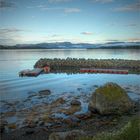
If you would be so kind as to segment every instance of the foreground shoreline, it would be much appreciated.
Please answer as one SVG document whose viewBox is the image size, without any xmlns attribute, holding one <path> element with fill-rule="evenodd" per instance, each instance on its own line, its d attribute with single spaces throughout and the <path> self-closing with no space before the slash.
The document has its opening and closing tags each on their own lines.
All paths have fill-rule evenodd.
<svg viewBox="0 0 140 140">
<path fill-rule="evenodd" d="M 139 108 L 139 104 L 137 104 L 137 106 L 136 111 L 120 116 L 114 115 L 108 115 L 102 116 L 97 114 L 93 114 L 90 117 L 86 118 L 80 122 L 75 121 L 77 120 L 66 121 L 67 125 L 62 125 L 64 124 L 59 123 L 59 119 L 56 121 L 54 126 L 50 126 L 50 127 L 42 125 L 41 125 L 38 127 L 30 126 L 32 127 L 27 126 L 17 129 L 13 131 L 0 134 L 1 140 L 20 140 L 18 139 L 25 140 L 32 140 L 30 139 L 39 140 L 50 140 L 49 137 L 52 133 L 57 132 L 66 132 L 73 131 L 77 130 L 82 132 L 83 131 L 86 135 L 81 136 L 78 140 L 86 140 L 84 139 L 91 140 L 93 136 L 94 138 L 98 137 L 98 135 L 104 137 L 111 134 L 111 135 L 115 136 L 120 130 L 120 132 L 124 129 L 126 129 L 129 124 L 130 124 L 132 120 L 137 120 L 140 122 L 139 116 L 140 112 Z M 134 134 L 134 137 L 139 137 L 139 136 Z M 137 131 L 138 130 L 133 130 L 133 131 Z M 130 130 L 130 134 L 131 132 L 132 130 Z M 138 124 L 137 124 L 138 126 L 140 125 Z"/>
<path fill-rule="evenodd" d="M 85 132 L 86 132 L 86 136 L 92 137 L 103 132 L 104 133 L 108 133 L 119 130 L 127 125 L 129 121 L 136 117 L 138 118 L 139 116 L 139 104 L 138 100 L 134 101 L 135 103 L 135 108 L 133 109 L 129 112 L 122 115 L 101 115 L 95 112 L 96 113 L 87 112 L 80 114 L 75 113 L 79 112 L 79 108 L 81 111 L 81 105 L 71 107 L 71 102 L 76 99 L 77 100 L 81 101 L 81 99 L 86 99 L 84 100 L 88 103 L 90 98 L 90 94 L 88 97 L 87 92 L 83 97 L 82 93 L 81 96 L 74 96 L 76 97 L 72 98 L 71 99 L 69 95 L 66 99 L 66 93 L 64 93 L 64 95 L 49 103 L 45 102 L 45 103 L 37 106 L 37 105 L 34 106 L 29 109 L 28 108 L 24 108 L 18 111 L 14 112 L 7 112 L 3 113 L 3 117 L 18 116 L 25 119 L 20 127 L 16 126 L 16 124 L 12 123 L 5 125 L 11 130 L 3 132 L 1 135 L 2 140 L 14 140 L 18 139 L 27 140 L 33 139 L 48 140 L 48 138 L 52 133 L 53 132 L 62 132 L 76 130 L 81 130 Z M 39 93 L 34 93 L 30 95 L 27 99 L 23 101 L 25 103 L 29 101 L 30 102 L 32 101 L 34 97 L 43 98 L 48 98 L 52 94 L 50 90 L 47 90 L 43 91 L 39 91 Z M 68 118 L 58 116 L 63 114 L 63 112 L 69 116 Z M 17 102 L 12 104 L 7 103 L 14 109 L 14 107 L 16 103 L 18 107 L 18 103 Z M 54 116 L 54 114 L 55 113 L 58 115 Z M 124 88 L 127 90 L 128 88 L 129 87 Z M 95 86 L 97 90 L 97 88 L 99 87 Z M 82 89 L 77 89 L 80 90 Z"/>
<path fill-rule="evenodd" d="M 79 58 L 81 59 L 74 58 L 60 59 L 56 58 L 52 59 L 45 58 L 41 58 L 35 63 L 34 67 L 37 68 L 43 68 L 44 66 L 49 65 L 51 69 L 51 72 L 57 73 L 62 72 L 74 73 L 78 73 L 80 70 L 80 68 L 93 68 L 110 69 L 121 69 L 128 70 L 129 72 L 129 74 L 140 74 L 140 60 L 133 60 L 115 59 L 89 59 Z"/>
</svg>

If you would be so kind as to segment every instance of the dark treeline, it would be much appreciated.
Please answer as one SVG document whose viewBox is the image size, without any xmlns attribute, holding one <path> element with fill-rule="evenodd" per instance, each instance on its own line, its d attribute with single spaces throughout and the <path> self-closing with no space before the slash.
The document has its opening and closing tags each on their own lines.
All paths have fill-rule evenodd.
<svg viewBox="0 0 140 140">
<path fill-rule="evenodd" d="M 45 58 L 43 59 L 38 60 L 34 66 L 36 69 L 37 67 L 41 68 L 47 65 L 49 65 L 51 67 L 51 71 L 59 71 L 57 72 L 71 70 L 75 71 L 79 71 L 80 68 L 97 68 L 114 69 L 125 69 L 130 71 L 128 72 L 140 73 L 140 60 L 132 60 L 114 59 L 89 59 L 79 58 L 81 59 L 74 58 L 60 59 L 58 58 L 50 59 Z"/>
</svg>

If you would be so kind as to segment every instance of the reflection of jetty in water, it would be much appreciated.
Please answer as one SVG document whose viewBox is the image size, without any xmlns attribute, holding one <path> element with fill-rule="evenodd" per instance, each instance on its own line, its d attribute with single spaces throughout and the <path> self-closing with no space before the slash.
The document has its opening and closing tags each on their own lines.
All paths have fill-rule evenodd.
<svg viewBox="0 0 140 140">
<path fill-rule="evenodd" d="M 83 73 L 83 74 L 86 73 L 101 73 L 116 74 L 127 74 L 130 72 L 128 70 L 124 70 L 118 69 L 120 70 L 114 69 L 103 69 L 89 68 L 83 68 L 79 69 L 63 69 L 59 70 L 61 69 L 57 70 L 52 70 L 49 72 L 54 73 L 65 73 L 70 74 Z"/>
<path fill-rule="evenodd" d="M 71 69 L 66 69 L 62 68 L 64 69 L 51 70 L 51 68 L 47 66 L 48 67 L 40 68 L 36 68 L 32 70 L 24 70 L 20 72 L 19 71 L 19 76 L 37 76 L 42 73 L 42 74 L 51 73 L 65 73 L 70 74 L 85 73 L 103 73 L 118 74 L 128 74 L 128 70 L 124 70 L 110 69 L 101 69 L 89 68 L 85 68 L 75 69 L 77 68 L 73 69 L 75 68 Z"/>
</svg>

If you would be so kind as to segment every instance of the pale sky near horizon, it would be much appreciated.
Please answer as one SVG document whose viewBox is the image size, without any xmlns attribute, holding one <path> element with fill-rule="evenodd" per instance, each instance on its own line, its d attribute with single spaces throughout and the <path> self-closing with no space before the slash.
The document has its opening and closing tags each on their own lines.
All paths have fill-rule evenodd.
<svg viewBox="0 0 140 140">
<path fill-rule="evenodd" d="M 87 43 L 99 43 L 111 41 L 140 41 L 140 0 L 0 0 L 0 44 L 12 45 L 17 44 L 37 43 L 46 42 L 58 42 L 69 41 L 75 43 L 80 43 L 78 42 Z"/>
</svg>

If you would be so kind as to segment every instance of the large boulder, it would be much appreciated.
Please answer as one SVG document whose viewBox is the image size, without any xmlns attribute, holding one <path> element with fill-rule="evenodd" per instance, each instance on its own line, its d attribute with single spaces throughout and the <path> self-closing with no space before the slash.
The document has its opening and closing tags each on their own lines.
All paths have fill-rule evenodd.
<svg viewBox="0 0 140 140">
<path fill-rule="evenodd" d="M 50 133 L 49 140 L 78 140 L 80 136 L 81 138 L 82 135 L 86 135 L 85 134 L 82 130 L 71 130 L 73 131 L 61 132 L 53 132 L 51 135 Z"/>
<path fill-rule="evenodd" d="M 125 112 L 127 112 L 132 109 L 133 105 L 132 101 L 130 99 L 127 94 L 125 90 L 118 85 L 114 83 L 108 83 L 96 89 L 94 93 L 92 95 L 89 105 L 89 109 L 90 111 L 95 112 L 95 111 L 103 115 L 112 114 L 121 114 Z"/>
</svg>

